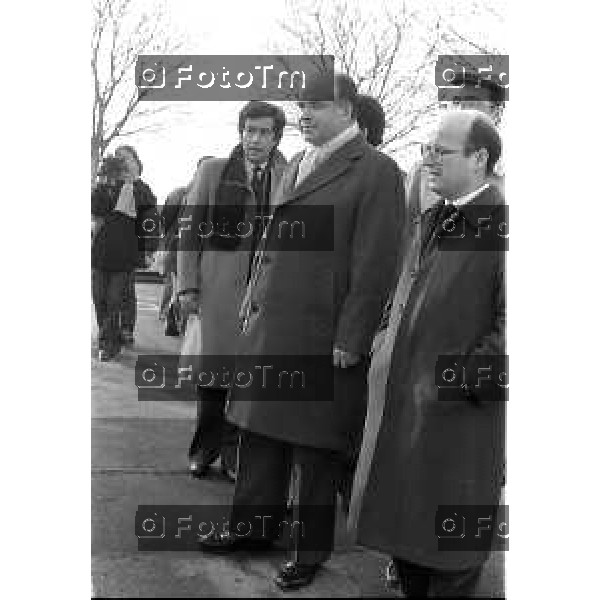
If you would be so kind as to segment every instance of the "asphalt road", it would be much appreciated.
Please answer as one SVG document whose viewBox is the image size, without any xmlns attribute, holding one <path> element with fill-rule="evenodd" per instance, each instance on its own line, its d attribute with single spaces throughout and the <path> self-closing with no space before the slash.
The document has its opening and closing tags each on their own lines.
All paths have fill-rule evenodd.
<svg viewBox="0 0 600 600">
<path fill-rule="evenodd" d="M 285 557 L 283 550 L 261 555 L 214 556 L 194 551 L 139 551 L 135 527 L 137 505 L 161 504 L 220 505 L 230 503 L 233 487 L 216 472 L 200 482 L 187 476 L 187 449 L 194 429 L 195 403 L 181 400 L 165 402 L 138 402 L 134 371 L 138 354 L 174 354 L 182 341 L 163 336 L 163 325 L 157 320 L 158 285 L 138 283 L 138 328 L 135 346 L 110 363 L 99 363 L 96 358 L 94 314 L 92 309 L 92 586 L 94 596 L 111 597 L 387 597 L 398 596 L 385 588 L 381 575 L 388 558 L 353 546 L 346 539 L 343 521 L 339 518 L 335 553 L 311 586 L 296 592 L 283 592 L 271 581 L 278 565 Z M 503 597 L 503 553 L 495 553 L 488 562 L 480 587 L 480 595 L 490 597 Z"/>
</svg>

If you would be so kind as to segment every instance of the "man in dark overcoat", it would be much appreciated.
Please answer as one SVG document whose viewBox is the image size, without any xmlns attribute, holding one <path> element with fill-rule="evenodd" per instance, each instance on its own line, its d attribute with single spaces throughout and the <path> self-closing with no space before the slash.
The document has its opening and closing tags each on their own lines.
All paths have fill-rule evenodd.
<svg viewBox="0 0 600 600">
<path fill-rule="evenodd" d="M 309 147 L 291 160 L 284 174 L 266 237 L 256 259 L 243 307 L 243 332 L 239 345 L 238 365 L 281 358 L 296 360 L 300 371 L 313 357 L 320 361 L 322 378 L 313 397 L 292 397 L 289 389 L 274 390 L 256 385 L 232 388 L 228 416 L 242 431 L 230 534 L 213 536 L 204 545 L 213 548 L 239 548 L 249 544 L 235 535 L 235 522 L 269 509 L 274 527 L 283 516 L 292 468 L 296 474 L 297 510 L 306 535 L 294 538 L 293 559 L 282 566 L 275 580 L 279 586 L 286 589 L 308 585 L 333 548 L 336 496 L 346 460 L 362 427 L 365 412 L 366 361 L 395 270 L 399 240 L 404 219 L 398 198 L 403 196 L 403 176 L 396 163 L 367 144 L 356 123 L 356 87 L 349 77 L 336 74 L 327 98 L 325 77 L 309 82 L 299 106 L 301 132 Z M 307 246 L 287 247 L 280 234 L 282 223 L 306 220 Z M 279 533 L 273 529 L 260 533 L 267 542 Z"/>
<path fill-rule="evenodd" d="M 486 235 L 476 238 L 482 227 L 484 211 L 495 224 L 503 208 L 503 195 L 488 181 L 501 150 L 500 136 L 488 116 L 474 110 L 448 114 L 442 121 L 431 142 L 423 148 L 430 187 L 442 197 L 424 224 L 420 268 L 410 292 L 394 341 L 381 424 L 375 442 L 369 441 L 369 432 L 365 431 L 365 444 L 375 446 L 369 465 L 360 460 L 356 480 L 366 480 L 359 508 L 352 499 L 351 516 L 358 514 L 358 543 L 393 556 L 392 570 L 407 597 L 464 597 L 474 590 L 490 547 L 475 548 L 473 538 L 458 549 L 447 550 L 438 545 L 444 534 L 436 520 L 440 506 L 486 505 L 494 511 L 499 503 L 505 442 L 505 403 L 496 392 L 497 386 L 478 386 L 477 375 L 479 364 L 505 353 L 505 253 L 500 243 Z M 438 370 L 449 356 L 457 358 L 457 372 L 463 366 L 466 379 L 462 386 L 442 391 Z M 465 240 L 445 238 L 444 231 L 450 230 L 448 218 L 464 226 Z"/>
</svg>

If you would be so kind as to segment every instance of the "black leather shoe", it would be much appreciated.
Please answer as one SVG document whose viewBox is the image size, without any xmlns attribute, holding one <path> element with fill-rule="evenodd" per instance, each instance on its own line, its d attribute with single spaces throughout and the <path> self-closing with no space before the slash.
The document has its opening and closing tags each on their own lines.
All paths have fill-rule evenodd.
<svg viewBox="0 0 600 600">
<path fill-rule="evenodd" d="M 98 359 L 102 362 L 106 362 L 110 361 L 114 359 L 120 354 L 116 351 L 112 351 L 105 349 L 100 349 L 98 352 Z"/>
<path fill-rule="evenodd" d="M 386 567 L 385 572 L 385 582 L 387 587 L 391 589 L 398 589 L 401 584 L 399 569 L 396 562 L 393 558 Z"/>
<path fill-rule="evenodd" d="M 282 565 L 274 581 L 281 589 L 295 589 L 309 585 L 313 580 L 321 565 L 303 565 L 294 561 L 290 561 Z"/>
<path fill-rule="evenodd" d="M 120 342 L 123 346 L 128 347 L 130 347 L 134 345 L 135 339 L 133 331 L 126 330 L 122 330 L 120 334 Z"/>
<path fill-rule="evenodd" d="M 221 472 L 224 477 L 231 483 L 235 483 L 237 479 L 237 473 L 235 468 L 231 468 L 226 466 L 222 466 L 221 468 Z"/>
<path fill-rule="evenodd" d="M 250 539 L 237 536 L 230 532 L 217 532 L 213 531 L 209 534 L 204 536 L 198 535 L 198 543 L 201 550 L 219 553 L 219 552 L 226 553 L 245 550 L 250 551 L 263 551 L 270 550 L 273 546 L 273 541 L 266 539 Z"/>
<path fill-rule="evenodd" d="M 192 476 L 196 478 L 201 478 L 205 476 L 209 470 L 211 465 L 216 461 L 219 456 L 219 452 L 218 449 L 205 450 L 207 451 L 202 450 L 191 458 L 189 461 L 189 471 Z"/>
<path fill-rule="evenodd" d="M 180 336 L 180 332 L 175 324 L 171 322 L 168 322 L 164 332 L 165 336 L 174 337 L 178 337 Z"/>
</svg>

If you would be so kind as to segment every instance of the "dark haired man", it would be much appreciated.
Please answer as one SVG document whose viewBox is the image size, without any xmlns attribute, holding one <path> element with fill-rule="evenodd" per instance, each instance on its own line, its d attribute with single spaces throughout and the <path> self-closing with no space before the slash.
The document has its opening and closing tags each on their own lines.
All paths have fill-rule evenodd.
<svg viewBox="0 0 600 600">
<path fill-rule="evenodd" d="M 239 468 L 230 521 L 230 532 L 210 535 L 202 544 L 204 548 L 232 550 L 267 543 L 281 535 L 278 524 L 283 521 L 291 472 L 295 472 L 297 509 L 305 533 L 293 539 L 293 560 L 283 565 L 274 581 L 285 590 L 309 584 L 333 548 L 337 489 L 356 437 L 362 430 L 365 408 L 366 360 L 396 265 L 396 254 L 403 217 L 398 199 L 403 196 L 403 177 L 395 162 L 367 144 L 356 123 L 356 88 L 349 76 L 336 75 L 333 82 L 325 77 L 310 80 L 298 103 L 300 128 L 308 149 L 294 157 L 286 171 L 275 201 L 273 220 L 257 254 L 243 309 L 244 332 L 239 342 L 239 355 L 250 358 L 291 356 L 302 364 L 303 357 L 323 357 L 326 375 L 334 384 L 330 390 L 321 379 L 315 396 L 290 401 L 283 390 L 272 397 L 258 386 L 232 389 L 228 417 L 242 429 L 239 454 Z M 333 220 L 308 219 L 308 226 L 316 229 L 318 239 L 328 238 L 334 241 L 329 251 L 310 248 L 285 248 L 274 224 L 290 221 L 320 205 L 333 208 Z M 267 510 L 272 519 L 258 539 L 246 538 L 236 525 Z"/>
<path fill-rule="evenodd" d="M 214 234 L 203 239 L 194 232 L 188 237 L 183 230 L 177 257 L 177 285 L 181 317 L 184 321 L 190 313 L 199 312 L 201 321 L 201 346 L 194 354 L 200 355 L 200 365 L 216 355 L 228 363 L 219 366 L 232 368 L 239 334 L 239 309 L 248 278 L 251 261 L 265 221 L 262 217 L 269 215 L 273 195 L 286 163 L 285 158 L 277 149 L 285 124 L 285 115 L 279 107 L 265 102 L 253 101 L 245 105 L 239 114 L 238 129 L 240 141 L 228 158 L 211 158 L 202 162 L 186 196 L 180 222 L 190 219 L 196 227 L 203 221 L 214 224 Z M 237 454 L 237 429 L 223 419 L 227 388 L 214 384 L 198 388 L 199 399 L 196 431 L 189 450 L 190 470 L 196 476 L 203 476 L 221 454 L 221 470 L 231 479 L 235 479 Z M 252 235 L 244 237 L 238 234 L 248 231 L 252 226 Z M 229 230 L 222 228 L 227 222 Z"/>
<path fill-rule="evenodd" d="M 385 114 L 383 108 L 377 99 L 367 95 L 359 94 L 357 108 L 357 122 L 358 126 L 368 143 L 377 148 L 383 142 L 383 134 L 385 127 Z"/>
<path fill-rule="evenodd" d="M 474 240 L 482 210 L 493 216 L 502 208 L 503 196 L 488 180 L 501 151 L 500 135 L 489 117 L 475 110 L 446 114 L 430 143 L 424 145 L 423 152 L 430 188 L 442 198 L 430 211 L 424 225 L 425 234 L 419 246 L 421 268 L 411 289 L 398 329 L 391 337 L 391 361 L 380 428 L 372 440 L 366 431 L 358 472 L 364 483 L 359 496 L 356 485 L 351 510 L 351 520 L 357 519 L 359 544 L 393 555 L 387 574 L 388 582 L 401 585 L 406 597 L 464 597 L 473 592 L 490 549 L 453 551 L 439 550 L 435 516 L 440 505 L 499 505 L 505 438 L 505 406 L 485 386 L 478 390 L 471 379 L 455 391 L 450 401 L 439 400 L 435 366 L 440 356 L 457 354 L 468 375 L 478 358 L 505 354 L 505 285 L 504 252 L 498 248 L 450 245 L 454 241 L 440 235 L 448 217 L 461 213 L 470 240 Z"/>
</svg>

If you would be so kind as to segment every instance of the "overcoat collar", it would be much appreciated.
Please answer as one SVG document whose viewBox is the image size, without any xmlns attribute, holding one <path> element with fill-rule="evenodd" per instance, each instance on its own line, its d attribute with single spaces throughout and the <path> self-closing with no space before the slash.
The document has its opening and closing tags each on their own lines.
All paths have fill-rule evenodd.
<svg viewBox="0 0 600 600">
<path fill-rule="evenodd" d="M 480 224 L 478 219 L 483 216 L 482 208 L 488 209 L 490 213 L 495 212 L 500 206 L 504 205 L 504 198 L 500 191 L 491 183 L 487 188 L 483 190 L 467 203 L 456 208 L 457 212 L 465 217 L 465 218 L 472 226 L 476 227 Z M 426 221 L 433 226 L 445 204 L 444 199 L 441 199 L 428 210 L 426 214 Z"/>
<path fill-rule="evenodd" d="M 459 207 L 460 213 L 464 215 L 465 219 L 474 227 L 478 227 L 480 224 L 479 220 L 484 214 L 487 210 L 491 214 L 498 210 L 498 207 L 504 204 L 504 199 L 502 195 L 492 183 L 485 189 L 469 202 Z"/>
<path fill-rule="evenodd" d="M 290 162 L 283 176 L 281 184 L 273 201 L 273 209 L 296 200 L 324 186 L 342 175 L 349 169 L 353 162 L 362 156 L 367 148 L 367 144 L 362 135 L 358 134 L 348 142 L 332 154 L 312 172 L 294 189 L 294 184 L 296 180 L 299 165 L 304 153 L 297 154 Z"/>
</svg>

